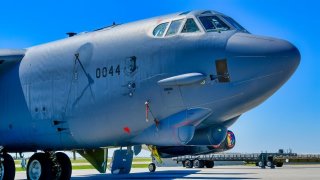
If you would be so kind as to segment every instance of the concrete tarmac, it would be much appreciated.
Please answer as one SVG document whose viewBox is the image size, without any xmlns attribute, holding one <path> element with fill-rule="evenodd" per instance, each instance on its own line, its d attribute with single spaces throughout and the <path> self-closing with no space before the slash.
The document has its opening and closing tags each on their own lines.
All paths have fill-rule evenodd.
<svg viewBox="0 0 320 180">
<path fill-rule="evenodd" d="M 155 173 L 149 173 L 148 169 L 140 168 L 136 168 L 132 169 L 130 174 L 124 175 L 113 175 L 108 172 L 105 174 L 100 174 L 95 170 L 74 170 L 72 176 L 72 180 L 91 180 L 114 179 L 196 179 L 194 180 L 201 179 L 253 179 L 271 179 L 304 180 L 309 180 L 320 179 L 320 165 L 285 165 L 282 168 L 270 169 L 269 168 L 263 169 L 253 166 L 239 166 L 218 166 L 211 169 L 205 169 L 207 168 L 199 169 L 187 169 L 180 167 L 158 167 Z M 17 172 L 16 179 L 26 179 L 25 172 Z"/>
</svg>

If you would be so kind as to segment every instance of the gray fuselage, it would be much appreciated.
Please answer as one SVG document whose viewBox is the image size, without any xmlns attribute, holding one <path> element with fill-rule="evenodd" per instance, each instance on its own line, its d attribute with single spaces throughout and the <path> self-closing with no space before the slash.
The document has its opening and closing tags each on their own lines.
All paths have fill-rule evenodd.
<svg viewBox="0 0 320 180">
<path fill-rule="evenodd" d="M 257 106 L 269 97 L 286 82 L 298 66 L 300 59 L 299 51 L 287 41 L 272 38 L 256 36 L 232 28 L 227 31 L 206 32 L 204 28 L 198 20 L 199 12 L 194 11 L 185 15 L 176 14 L 112 27 L 93 32 L 86 33 L 50 43 L 28 48 L 24 57 L 21 61 L 10 66 L 7 71 L 0 76 L 0 102 L 1 106 L 0 115 L 0 145 L 12 152 L 18 152 L 40 150 L 63 150 L 93 148 L 108 146 L 127 146 L 135 144 L 132 139 L 154 124 L 154 118 L 160 121 L 178 112 L 192 108 L 204 108 L 210 110 L 211 114 L 196 127 L 196 131 L 216 126 L 230 127 L 241 114 Z M 154 28 L 162 22 L 169 22 L 173 20 L 194 18 L 201 31 L 193 33 L 178 33 L 172 36 L 157 37 L 153 35 Z M 189 73 L 201 73 L 207 77 L 204 81 L 184 85 L 177 85 L 161 86 L 158 82 L 163 79 Z M 229 82 L 219 82 L 216 60 L 226 60 Z M 145 101 L 149 101 L 150 112 L 146 112 Z M 146 113 L 149 117 L 146 122 Z"/>
</svg>

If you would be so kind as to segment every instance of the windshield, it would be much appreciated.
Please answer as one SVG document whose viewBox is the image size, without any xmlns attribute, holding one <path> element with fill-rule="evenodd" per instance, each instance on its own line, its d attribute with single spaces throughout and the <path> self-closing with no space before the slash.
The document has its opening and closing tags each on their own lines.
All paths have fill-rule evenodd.
<svg viewBox="0 0 320 180">
<path fill-rule="evenodd" d="M 233 19 L 229 17 L 225 16 L 222 17 L 236 29 L 240 31 L 247 32 L 249 32 L 244 28 L 238 23 Z"/>
<path fill-rule="evenodd" d="M 187 19 L 187 20 L 181 32 L 181 33 L 185 33 L 198 32 L 200 31 L 196 23 L 193 18 L 191 18 Z"/>
<path fill-rule="evenodd" d="M 207 32 L 218 31 L 225 31 L 230 29 L 231 28 L 220 19 L 216 16 L 203 16 L 198 18 L 200 19 L 200 20 Z"/>
<path fill-rule="evenodd" d="M 159 25 L 154 29 L 153 34 L 154 36 L 158 37 L 162 37 L 166 29 L 168 24 L 170 23 L 167 22 L 165 23 L 163 23 Z"/>
<path fill-rule="evenodd" d="M 183 19 L 178 20 L 172 21 L 172 22 L 169 27 L 168 32 L 167 30 L 166 36 L 170 36 L 175 34 L 178 33 L 178 32 L 183 21 Z"/>
</svg>

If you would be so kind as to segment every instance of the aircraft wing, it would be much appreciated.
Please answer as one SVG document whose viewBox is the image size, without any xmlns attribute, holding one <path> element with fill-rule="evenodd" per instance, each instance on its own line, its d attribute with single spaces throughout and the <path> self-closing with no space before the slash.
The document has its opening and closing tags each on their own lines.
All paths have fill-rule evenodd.
<svg viewBox="0 0 320 180">
<path fill-rule="evenodd" d="M 23 56 L 24 57 L 26 50 L 24 49 L 0 49 L 0 65 L 6 62 L 14 61 L 18 61 L 22 60 Z"/>
</svg>

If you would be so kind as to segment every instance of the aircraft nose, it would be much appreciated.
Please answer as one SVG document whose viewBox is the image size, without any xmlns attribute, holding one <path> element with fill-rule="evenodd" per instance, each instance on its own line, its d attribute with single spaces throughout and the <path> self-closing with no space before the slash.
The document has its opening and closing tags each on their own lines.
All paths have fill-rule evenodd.
<svg viewBox="0 0 320 180">
<path fill-rule="evenodd" d="M 239 104 L 246 104 L 244 109 L 251 109 L 264 101 L 279 89 L 291 76 L 297 68 L 300 62 L 300 52 L 294 45 L 289 42 L 284 40 L 267 37 L 258 36 L 244 33 L 236 33 L 228 39 L 226 47 L 226 58 L 228 62 L 229 71 L 231 82 L 233 82 L 234 87 L 238 87 L 243 96 L 239 99 Z"/>
<path fill-rule="evenodd" d="M 289 42 L 284 40 L 267 37 L 256 36 L 249 34 L 242 33 L 238 33 L 229 38 L 226 48 L 227 55 L 233 59 L 246 60 L 252 60 L 259 61 L 268 60 L 263 64 L 268 66 L 268 65 L 272 66 L 272 70 L 284 71 L 290 76 L 294 72 L 298 66 L 301 58 L 299 50 L 295 46 Z"/>
</svg>

